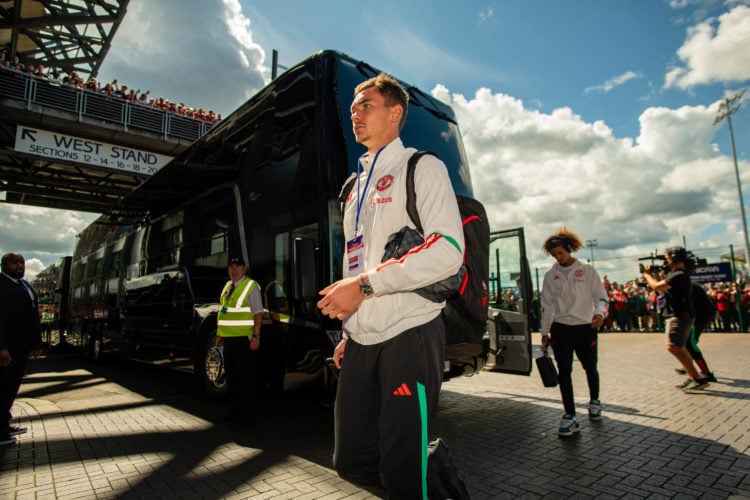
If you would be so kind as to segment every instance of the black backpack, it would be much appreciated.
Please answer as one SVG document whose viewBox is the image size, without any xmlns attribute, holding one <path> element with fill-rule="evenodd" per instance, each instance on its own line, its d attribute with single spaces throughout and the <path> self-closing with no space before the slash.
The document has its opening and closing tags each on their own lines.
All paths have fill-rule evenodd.
<svg viewBox="0 0 750 500">
<path fill-rule="evenodd" d="M 459 195 L 456 196 L 462 222 L 465 244 L 463 266 L 457 275 L 435 284 L 439 287 L 446 282 L 455 283 L 456 292 L 448 297 L 442 313 L 445 324 L 448 343 L 481 343 L 486 331 L 487 314 L 489 299 L 488 293 L 489 269 L 489 226 L 483 205 L 477 200 Z M 415 169 L 422 156 L 429 154 L 438 157 L 434 152 L 418 151 L 411 156 L 407 164 L 407 192 L 406 209 L 420 236 L 423 237 L 423 230 L 416 205 L 416 192 L 414 182 Z M 339 196 L 339 201 L 341 208 L 353 187 L 357 174 L 353 173 L 345 182 Z M 421 295 L 429 298 L 429 291 Z"/>
<path fill-rule="evenodd" d="M 691 293 L 695 315 L 696 322 L 707 322 L 714 318 L 717 311 L 717 307 L 714 299 L 708 295 L 704 288 L 701 284 L 691 281 L 692 288 Z"/>
</svg>

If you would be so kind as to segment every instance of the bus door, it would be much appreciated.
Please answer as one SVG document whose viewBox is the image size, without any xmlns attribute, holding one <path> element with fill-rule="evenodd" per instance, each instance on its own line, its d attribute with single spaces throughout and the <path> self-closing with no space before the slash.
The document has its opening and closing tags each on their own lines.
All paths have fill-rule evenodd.
<svg viewBox="0 0 750 500">
<path fill-rule="evenodd" d="M 532 318 L 536 315 L 531 276 L 526 252 L 523 227 L 509 230 L 491 232 L 490 237 L 490 249 L 489 262 L 490 266 L 489 291 L 490 299 L 488 329 L 490 350 L 486 369 L 499 372 L 530 375 L 532 364 L 531 343 Z"/>
</svg>

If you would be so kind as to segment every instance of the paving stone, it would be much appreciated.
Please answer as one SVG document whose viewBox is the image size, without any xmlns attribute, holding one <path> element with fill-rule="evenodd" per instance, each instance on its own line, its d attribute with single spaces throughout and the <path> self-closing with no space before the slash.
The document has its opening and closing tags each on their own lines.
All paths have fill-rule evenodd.
<svg viewBox="0 0 750 500">
<path fill-rule="evenodd" d="M 558 438 L 556 427 L 563 412 L 558 389 L 544 388 L 536 372 L 527 377 L 484 372 L 474 377 L 451 380 L 444 384 L 437 430 L 444 437 L 474 499 L 510 498 L 750 498 L 750 399 L 749 334 L 705 334 L 701 337 L 701 347 L 720 380 L 701 394 L 689 395 L 672 387 L 682 379 L 672 371 L 677 363 L 666 351 L 662 334 L 601 334 L 599 351 L 604 421 L 588 422 L 586 377 L 578 363 L 573 371 L 577 408 L 584 430 L 573 438 Z M 303 395 L 265 404 L 258 424 L 248 433 L 235 433 L 208 421 L 219 407 L 197 391 L 184 389 L 185 377 L 152 371 L 153 376 L 173 380 L 177 389 L 161 397 L 151 386 L 141 387 L 116 370 L 132 365 L 86 366 L 75 356 L 50 356 L 31 363 L 13 413 L 29 430 L 16 445 L 0 449 L 0 498 L 302 498 L 307 499 L 374 498 L 378 496 L 340 479 L 332 469 L 332 412 Z"/>
</svg>

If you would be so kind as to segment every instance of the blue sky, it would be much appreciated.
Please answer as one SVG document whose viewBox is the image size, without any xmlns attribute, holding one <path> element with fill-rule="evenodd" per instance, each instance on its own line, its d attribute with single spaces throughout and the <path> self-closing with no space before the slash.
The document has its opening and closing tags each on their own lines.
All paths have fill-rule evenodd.
<svg viewBox="0 0 750 500">
<path fill-rule="evenodd" d="M 270 79 L 271 50 L 278 49 L 281 65 L 291 65 L 324 48 L 345 52 L 443 99 L 455 109 L 470 161 L 476 194 L 487 207 L 493 228 L 524 226 L 533 264 L 545 270 L 552 262 L 538 250 L 544 238 L 564 224 L 585 239 L 598 239 L 596 263 L 600 272 L 624 280 L 637 274 L 632 257 L 686 241 L 689 247 L 713 261 L 732 244 L 740 252 L 744 244 L 727 125 L 712 125 L 721 98 L 749 86 L 750 70 L 750 0 L 582 0 L 446 1 L 240 0 L 132 0 L 98 79 L 115 80 L 196 107 L 212 108 L 226 116 Z M 70 234 L 79 231 L 94 216 L 0 205 L 6 221 L 56 225 L 57 230 L 33 241 L 13 241 L 40 268 L 73 249 Z M 745 102 L 733 119 L 745 198 L 750 201 L 750 106 Z M 589 258 L 590 250 L 585 248 L 578 257 Z"/>
<path fill-rule="evenodd" d="M 579 0 L 572 2 L 530 0 L 507 2 L 450 1 L 304 2 L 266 0 L 242 3 L 252 20 L 251 28 L 265 50 L 264 40 L 280 52 L 280 62 L 290 64 L 311 54 L 310 47 L 338 49 L 363 59 L 427 90 L 440 82 L 453 92 L 470 97 L 482 86 L 521 99 L 527 107 L 548 113 L 560 107 L 570 107 L 587 122 L 605 121 L 617 136 L 638 137 L 640 113 L 649 106 L 675 107 L 706 104 L 718 98 L 732 84 L 695 85 L 687 91 L 680 88 L 664 88 L 666 73 L 676 66 L 684 66 L 677 53 L 686 40 L 688 28 L 727 12 L 732 4 L 717 1 L 671 2 L 656 0 Z M 388 22 L 380 21 L 383 12 L 388 12 Z M 285 24 L 295 27 L 287 30 L 276 28 Z"/>
<path fill-rule="evenodd" d="M 550 111 L 558 107 L 571 106 L 587 121 L 605 119 L 617 133 L 634 136 L 638 129 L 637 115 L 663 82 L 666 69 L 674 62 L 676 51 L 685 39 L 685 26 L 678 12 L 659 1 L 588 1 L 566 2 L 533 0 L 510 2 L 407 2 L 335 3 L 349 6 L 335 8 L 337 15 L 330 15 L 330 9 L 316 10 L 307 3 L 290 8 L 291 2 L 248 2 L 250 12 L 256 15 L 255 31 L 281 51 L 282 60 L 298 60 L 309 53 L 308 45 L 337 48 L 394 72 L 418 86 L 429 89 L 438 81 L 453 91 L 470 97 L 481 86 L 512 95 L 533 108 Z M 299 38 L 313 38 L 312 43 L 298 43 L 296 30 L 286 34 L 275 31 L 274 27 L 287 19 L 293 26 L 305 26 Z M 635 73 L 632 80 L 609 91 L 598 90 L 610 80 L 629 72 Z M 378 12 L 389 12 L 388 22 L 378 22 Z M 659 102 L 670 101 L 667 93 L 659 98 Z"/>
</svg>

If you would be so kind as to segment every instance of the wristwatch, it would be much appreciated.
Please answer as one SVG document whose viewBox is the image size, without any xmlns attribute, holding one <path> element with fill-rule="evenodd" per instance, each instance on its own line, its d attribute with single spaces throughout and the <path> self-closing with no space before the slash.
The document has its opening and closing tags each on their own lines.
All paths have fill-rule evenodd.
<svg viewBox="0 0 750 500">
<path fill-rule="evenodd" d="M 374 293 L 373 289 L 370 283 L 367 273 L 361 273 L 358 278 L 360 291 L 365 298 L 371 297 Z"/>
</svg>

